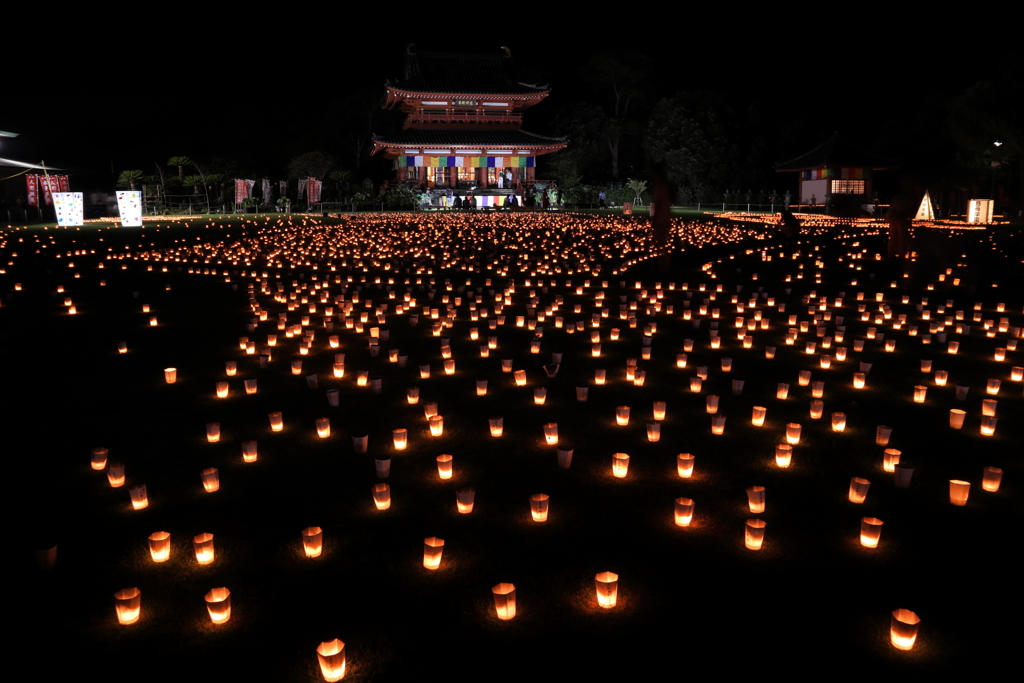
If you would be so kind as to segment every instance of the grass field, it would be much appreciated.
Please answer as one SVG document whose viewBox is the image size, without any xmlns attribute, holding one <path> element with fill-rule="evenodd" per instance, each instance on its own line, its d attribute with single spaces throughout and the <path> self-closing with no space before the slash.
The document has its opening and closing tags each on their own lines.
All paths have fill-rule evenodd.
<svg viewBox="0 0 1024 683">
<path fill-rule="evenodd" d="M 832 230 L 781 248 L 771 240 L 727 238 L 677 251 L 670 272 L 656 274 L 648 260 L 633 265 L 623 245 L 644 246 L 644 222 L 622 228 L 586 218 L 554 241 L 552 219 L 529 217 L 500 228 L 469 218 L 434 251 L 431 218 L 392 216 L 371 227 L 341 222 L 185 222 L 134 229 L 4 230 L 1 316 L 10 462 L 18 458 L 13 529 L 17 587 L 30 627 L 14 641 L 33 663 L 34 679 L 50 681 L 81 672 L 113 680 L 321 680 L 314 648 L 336 637 L 346 642 L 349 680 L 654 680 L 700 676 L 960 675 L 1015 662 L 1021 571 L 1014 554 L 1022 523 L 1022 382 L 1011 380 L 1011 367 L 1024 365 L 1021 349 L 994 360 L 1024 323 L 1019 235 L 974 231 L 937 237 L 953 269 L 941 282 L 923 258 L 903 272 L 876 259 L 885 236 Z M 913 650 L 901 653 L 889 643 L 890 613 L 903 607 L 921 616 L 920 634 Z M 892 427 L 891 446 L 914 468 L 909 488 L 896 488 L 875 438 L 879 424 Z M 130 586 L 141 589 L 141 618 L 129 627 L 116 623 L 113 593 Z M 96 446 L 125 467 L 126 485 L 116 489 L 89 462 Z M 231 591 L 231 619 L 212 624 L 202 596 L 221 585 Z M 605 570 L 619 574 L 618 604 L 609 610 L 597 606 L 594 577 Z M 504 581 L 516 585 L 517 615 L 498 620 L 490 588 Z M 776 467 L 774 453 L 790 422 L 803 425 L 790 468 Z M 559 445 L 575 449 L 569 469 L 560 468 L 541 427 L 557 422 Z M 823 383 L 823 418 L 810 418 L 811 387 L 797 384 L 801 370 Z M 880 545 L 871 550 L 858 543 L 862 517 L 884 520 Z M 168 562 L 151 561 L 146 537 L 169 531 L 173 548 Z M 324 554 L 306 558 L 299 533 L 310 525 L 323 528 Z M 744 524 L 753 517 L 766 521 L 764 546 L 755 552 L 744 547 Z M 192 550 L 193 536 L 213 533 L 217 559 L 201 567 Z M 280 315 L 314 333 L 308 355 L 277 324 Z M 425 537 L 445 539 L 439 570 L 422 567 Z M 676 526 L 672 507 L 679 496 L 695 501 L 692 525 Z M 980 434 L 983 399 L 997 399 L 995 435 Z M 655 400 L 667 404 L 659 442 L 646 438 Z M 423 408 L 432 401 L 445 422 L 442 436 L 431 437 Z M 531 521 L 530 496 L 550 495 L 549 520 Z M 990 465 L 1005 472 L 998 492 L 981 490 L 982 470 Z M 725 433 L 714 436 L 705 403 L 717 394 Z M 950 504 L 950 479 L 971 482 L 967 505 Z M 37 570 L 33 550 L 58 545 L 55 567 Z M 390 485 L 391 508 L 377 511 L 370 490 L 381 481 Z M 864 504 L 846 498 L 852 476 L 871 481 Z M 456 511 L 456 491 L 470 486 L 477 493 L 471 514 Z M 745 489 L 765 486 L 766 511 L 750 512 Z M 150 506 L 133 511 L 127 489 L 145 483 Z M 205 493 L 199 473 L 210 466 L 219 470 L 220 491 Z M 440 481 L 435 457 L 452 454 L 455 477 Z M 630 455 L 627 477 L 612 477 L 612 454 Z M 760 318 L 745 349 L 734 323 Z M 677 475 L 676 456 L 695 455 L 692 478 Z M 628 358 L 647 374 L 642 387 L 626 380 Z M 381 379 L 380 393 L 356 385 L 359 371 Z M 501 369 L 503 358 L 527 373 L 524 387 Z M 242 462 L 242 441 L 258 441 L 258 461 Z M 368 343 L 371 326 L 388 332 L 374 357 Z M 455 374 L 443 373 L 442 340 L 448 339 Z M 852 387 L 861 362 L 871 363 L 864 390 Z M 963 430 L 949 428 L 951 408 L 967 411 Z M 408 429 L 408 448 L 395 450 L 391 430 Z M 391 457 L 390 477 L 378 479 L 374 460 Z M 615 425 L 616 406 L 631 407 L 629 425 Z M 488 419 L 503 417 L 504 435 L 490 437 Z M 351 437 L 368 435 L 368 453 L 356 454 Z M 331 435 L 319 439 L 314 421 L 329 417 Z M 284 431 L 270 431 L 269 412 L 282 412 Z M 846 413 L 845 432 L 830 429 L 834 412 Z M 207 442 L 206 424 L 220 423 L 220 441 Z M 751 425 L 753 407 L 766 407 L 765 425 Z M 556 377 L 545 375 L 553 353 L 562 354 Z M 530 262 L 549 269 L 542 279 L 523 271 Z M 488 260 L 504 256 L 504 274 L 487 270 Z M 344 353 L 344 378 L 333 376 L 336 353 Z M 708 368 L 699 393 L 690 386 L 700 367 Z M 998 396 L 984 393 L 989 378 L 1002 380 Z M 453 325 L 433 334 L 450 305 Z M 914 385 L 928 386 L 924 403 L 914 403 Z M 255 342 L 256 356 L 240 349 L 240 336 Z M 716 322 L 722 345 L 712 349 L 709 331 Z M 368 312 L 362 332 L 345 324 Z M 177 383 L 164 382 L 165 367 L 177 367 Z M 328 405 L 327 389 L 338 389 L 340 407 Z M 592 356 L 592 331 L 600 336 L 601 356 Z M 676 366 L 687 340 L 693 340 L 683 368 Z M 214 396 L 220 381 L 230 384 L 227 399 Z M 790 384 L 788 399 L 776 398 L 778 383 Z M 253 378 L 259 390 L 247 396 L 242 382 Z M 969 387 L 966 400 L 955 399 L 956 384 Z M 419 387 L 419 403 L 409 404 L 408 388 Z M 790 346 L 786 334 L 809 323 Z M 939 332 L 960 347 L 951 355 Z"/>
</svg>

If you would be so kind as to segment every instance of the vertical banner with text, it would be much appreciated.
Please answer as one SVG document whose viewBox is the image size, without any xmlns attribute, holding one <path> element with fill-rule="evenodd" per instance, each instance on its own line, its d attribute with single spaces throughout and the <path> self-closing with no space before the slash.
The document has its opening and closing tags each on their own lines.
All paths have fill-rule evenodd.
<svg viewBox="0 0 1024 683">
<path fill-rule="evenodd" d="M 38 176 L 35 174 L 27 174 L 26 179 L 27 205 L 32 206 L 39 206 L 38 195 Z"/>
</svg>

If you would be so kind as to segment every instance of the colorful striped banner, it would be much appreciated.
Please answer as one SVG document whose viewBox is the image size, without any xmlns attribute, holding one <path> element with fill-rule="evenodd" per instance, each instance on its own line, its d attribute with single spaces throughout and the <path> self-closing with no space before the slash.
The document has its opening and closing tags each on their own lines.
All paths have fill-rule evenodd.
<svg viewBox="0 0 1024 683">
<path fill-rule="evenodd" d="M 834 179 L 842 179 L 861 180 L 871 178 L 871 168 L 848 168 L 828 167 L 802 171 L 800 177 L 803 180 L 811 180 L 831 178 Z"/>
<path fill-rule="evenodd" d="M 422 167 L 497 168 L 530 168 L 535 167 L 536 158 L 529 156 L 515 156 L 511 157 L 493 156 L 444 156 L 410 155 L 397 157 L 394 163 L 395 168 Z"/>
</svg>

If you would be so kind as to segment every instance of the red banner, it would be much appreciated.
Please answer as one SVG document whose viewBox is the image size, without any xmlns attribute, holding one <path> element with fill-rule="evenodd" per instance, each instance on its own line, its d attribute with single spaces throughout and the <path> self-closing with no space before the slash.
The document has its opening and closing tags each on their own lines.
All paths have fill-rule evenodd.
<svg viewBox="0 0 1024 683">
<path fill-rule="evenodd" d="M 49 206 L 53 204 L 52 192 L 57 192 L 59 187 L 56 177 L 44 175 L 39 177 L 40 184 L 45 204 Z"/>
<path fill-rule="evenodd" d="M 234 179 L 235 187 L 235 204 L 242 204 L 247 196 L 247 185 L 245 180 L 241 179 Z"/>
<path fill-rule="evenodd" d="M 314 177 L 308 178 L 307 189 L 308 200 L 309 204 L 317 203 L 320 201 L 321 187 L 321 182 Z"/>
<path fill-rule="evenodd" d="M 30 206 L 39 206 L 38 197 L 38 176 L 34 174 L 26 174 L 26 181 L 27 203 Z"/>
<path fill-rule="evenodd" d="M 70 192 L 69 184 L 69 180 L 68 176 L 64 175 L 56 176 L 59 182 L 59 192 Z"/>
</svg>

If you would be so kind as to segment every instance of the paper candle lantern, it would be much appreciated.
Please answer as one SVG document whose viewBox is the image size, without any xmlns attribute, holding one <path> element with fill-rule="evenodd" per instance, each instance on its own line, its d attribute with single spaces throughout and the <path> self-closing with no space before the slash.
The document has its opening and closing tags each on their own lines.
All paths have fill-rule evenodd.
<svg viewBox="0 0 1024 683">
<path fill-rule="evenodd" d="M 661 423 L 654 421 L 652 422 L 648 422 L 646 426 L 647 430 L 647 437 L 649 442 L 657 442 L 660 440 L 661 432 Z"/>
<path fill-rule="evenodd" d="M 283 431 L 283 418 L 281 412 L 271 412 L 268 416 L 272 432 L 279 432 Z"/>
<path fill-rule="evenodd" d="M 227 588 L 222 587 L 212 589 L 205 595 L 205 599 L 211 620 L 215 624 L 222 624 L 228 621 L 231 615 L 230 592 Z"/>
<path fill-rule="evenodd" d="M 138 485 L 130 488 L 129 491 L 132 506 L 134 510 L 140 510 L 149 506 L 147 490 L 145 485 Z"/>
<path fill-rule="evenodd" d="M 777 386 L 777 393 L 776 395 L 777 399 L 785 400 L 788 396 L 789 384 L 783 383 L 779 383 Z"/>
<path fill-rule="evenodd" d="M 949 424 L 952 429 L 962 429 L 966 415 L 966 411 L 959 409 L 950 409 L 949 414 Z"/>
<path fill-rule="evenodd" d="M 176 383 L 177 375 L 177 369 L 172 367 L 164 368 L 165 382 L 168 384 L 172 384 Z"/>
<path fill-rule="evenodd" d="M 837 432 L 841 432 L 845 431 L 846 425 L 846 413 L 836 412 L 832 414 L 831 426 L 833 431 Z"/>
<path fill-rule="evenodd" d="M 708 395 L 706 398 L 706 411 L 710 414 L 716 414 L 718 410 L 719 406 L 720 400 L 719 396 L 715 395 Z"/>
<path fill-rule="evenodd" d="M 498 437 L 502 436 L 503 432 L 503 418 L 499 417 L 495 418 L 489 418 L 489 425 L 490 435 L 493 437 Z"/>
<path fill-rule="evenodd" d="M 775 446 L 775 457 L 776 465 L 781 468 L 789 468 L 792 462 L 792 446 L 787 444 L 780 444 Z"/>
<path fill-rule="evenodd" d="M 526 382 L 526 374 L 525 370 L 516 370 L 513 374 L 516 386 L 525 386 Z"/>
<path fill-rule="evenodd" d="M 377 510 L 386 510 L 390 508 L 391 502 L 391 495 L 390 486 L 385 483 L 377 483 L 372 488 L 372 494 L 375 506 Z"/>
<path fill-rule="evenodd" d="M 546 388 L 542 387 L 536 387 L 534 390 L 534 403 L 537 405 L 543 405 L 546 401 L 546 397 L 547 393 Z"/>
<path fill-rule="evenodd" d="M 492 588 L 495 607 L 498 618 L 502 620 L 512 620 L 516 615 L 516 603 L 515 588 L 513 584 L 509 583 L 500 583 Z"/>
<path fill-rule="evenodd" d="M 120 487 L 124 485 L 125 481 L 124 465 L 120 464 L 110 464 L 107 469 L 107 476 L 110 486 L 114 488 Z"/>
<path fill-rule="evenodd" d="M 242 452 L 243 462 L 248 463 L 256 462 L 257 458 L 257 442 L 253 440 L 249 440 L 242 443 Z"/>
<path fill-rule="evenodd" d="M 965 506 L 968 499 L 970 488 L 970 483 L 962 480 L 949 480 L 949 493 L 950 501 L 953 505 L 960 506 Z"/>
<path fill-rule="evenodd" d="M 108 453 L 108 449 L 100 447 L 92 449 L 91 453 L 90 464 L 92 470 L 97 471 L 101 471 L 105 469 L 107 465 Z"/>
<path fill-rule="evenodd" d="M 214 492 L 220 489 L 219 473 L 217 468 L 207 468 L 201 471 L 201 478 L 204 489 L 207 492 Z"/>
<path fill-rule="evenodd" d="M 876 548 L 879 543 L 883 522 L 875 517 L 865 517 L 861 519 L 860 536 L 860 542 L 862 546 L 869 548 Z"/>
<path fill-rule="evenodd" d="M 124 625 L 128 625 L 136 623 L 140 617 L 141 607 L 141 592 L 137 587 L 120 589 L 114 594 L 115 602 L 115 607 L 118 623 Z"/>
<path fill-rule="evenodd" d="M 625 426 L 629 424 L 630 410 L 629 406 L 618 406 L 616 409 L 616 424 L 620 426 Z"/>
<path fill-rule="evenodd" d="M 981 422 L 980 431 L 981 435 L 990 436 L 994 435 L 997 423 L 997 418 L 993 417 L 982 417 Z"/>
<path fill-rule="evenodd" d="M 611 608 L 615 606 L 617 602 L 617 590 L 618 574 L 611 572 L 601 572 L 596 575 L 595 580 L 597 601 L 599 606 L 603 608 Z"/>
<path fill-rule="evenodd" d="M 883 467 L 884 471 L 891 473 L 895 472 L 895 466 L 900 462 L 901 451 L 896 449 L 888 448 L 883 451 Z"/>
<path fill-rule="evenodd" d="M 214 544 L 214 538 L 213 534 L 203 533 L 194 537 L 193 542 L 193 546 L 197 561 L 201 565 L 207 565 L 212 563 L 215 557 Z"/>
<path fill-rule="evenodd" d="M 438 455 L 436 459 L 439 478 L 443 480 L 451 479 L 453 475 L 453 457 L 449 454 Z"/>
<path fill-rule="evenodd" d="M 152 562 L 163 562 L 168 560 L 170 555 L 171 549 L 170 533 L 162 531 L 158 531 L 149 535 L 148 540 Z"/>
<path fill-rule="evenodd" d="M 468 514 L 473 511 L 475 500 L 475 490 L 471 488 L 459 489 L 456 493 L 457 499 L 457 509 L 460 514 Z"/>
<path fill-rule="evenodd" d="M 434 537 L 429 537 L 424 540 L 423 559 L 423 566 L 430 570 L 434 570 L 438 569 L 441 561 L 445 540 Z"/>
<path fill-rule="evenodd" d="M 429 429 L 431 436 L 437 437 L 443 435 L 443 417 L 439 415 L 434 415 L 428 418 Z"/>
<path fill-rule="evenodd" d="M 346 669 L 345 642 L 335 639 L 334 640 L 321 643 L 316 649 L 322 675 L 325 681 L 332 682 L 340 681 L 344 677 Z"/>
<path fill-rule="evenodd" d="M 892 645 L 897 649 L 905 651 L 911 650 L 915 644 L 920 622 L 920 619 L 917 614 L 909 610 L 903 609 L 896 609 L 892 614 L 890 633 Z"/>
<path fill-rule="evenodd" d="M 982 489 L 988 492 L 997 492 L 1000 487 L 1003 472 L 1000 468 L 988 466 L 984 468 L 983 472 Z"/>
<path fill-rule="evenodd" d="M 860 504 L 865 501 L 869 489 L 870 483 L 868 480 L 857 477 L 851 479 L 848 495 L 849 502 Z"/>
<path fill-rule="evenodd" d="M 759 514 L 765 512 L 765 490 L 763 486 L 755 486 L 746 489 L 748 501 L 748 506 L 751 513 Z"/>
<path fill-rule="evenodd" d="M 726 420 L 725 416 L 716 415 L 712 417 L 711 433 L 715 435 L 720 435 L 724 434 L 724 428 Z"/>
<path fill-rule="evenodd" d="M 857 372 L 853 376 L 853 384 L 854 388 L 859 389 L 865 388 L 866 381 L 866 377 L 864 373 Z"/>
<path fill-rule="evenodd" d="M 758 550 L 762 548 L 765 532 L 766 523 L 759 519 L 750 519 L 746 521 L 745 530 L 745 547 L 752 550 Z"/>
<path fill-rule="evenodd" d="M 688 478 L 692 477 L 694 466 L 694 456 L 689 453 L 681 453 L 677 455 L 677 473 L 680 478 Z"/>
<path fill-rule="evenodd" d="M 556 445 L 558 442 L 558 427 L 557 423 L 548 423 L 543 425 L 544 436 L 546 444 L 551 445 Z"/>
<path fill-rule="evenodd" d="M 216 382 L 216 394 L 217 398 L 227 398 L 229 394 L 229 382 Z"/>
<path fill-rule="evenodd" d="M 531 513 L 532 520 L 536 522 L 544 522 L 548 519 L 549 501 L 549 494 L 535 494 L 530 497 Z"/>
<path fill-rule="evenodd" d="M 629 464 L 629 455 L 624 453 L 613 453 L 612 473 L 615 478 L 623 478 L 627 476 Z"/>
<path fill-rule="evenodd" d="M 692 520 L 694 504 L 693 500 L 689 498 L 681 497 L 675 499 L 674 518 L 675 524 L 679 526 L 689 526 Z"/>
<path fill-rule="evenodd" d="M 476 396 L 483 396 L 487 394 L 488 384 L 487 380 L 476 380 Z"/>
<path fill-rule="evenodd" d="M 319 527 L 306 527 L 301 533 L 304 551 L 307 557 L 319 557 L 322 553 L 322 529 Z"/>
<path fill-rule="evenodd" d="M 395 450 L 405 450 L 407 446 L 408 431 L 405 428 L 393 429 L 393 442 Z"/>
<path fill-rule="evenodd" d="M 786 440 L 789 445 L 797 445 L 800 441 L 802 428 L 800 424 L 794 423 L 790 423 L 786 425 Z"/>
<path fill-rule="evenodd" d="M 879 425 L 876 429 L 876 440 L 875 438 L 876 445 L 885 446 L 888 444 L 892 432 L 892 428 L 884 425 Z"/>
<path fill-rule="evenodd" d="M 763 426 L 765 421 L 766 413 L 766 408 L 761 406 L 754 406 L 752 410 L 752 424 L 755 426 Z"/>
<path fill-rule="evenodd" d="M 325 439 L 330 437 L 331 431 L 329 418 L 323 417 L 315 420 L 317 434 L 319 438 Z"/>
<path fill-rule="evenodd" d="M 246 395 L 252 395 L 257 393 L 258 383 L 256 379 L 248 379 L 244 381 L 244 387 Z"/>
</svg>

